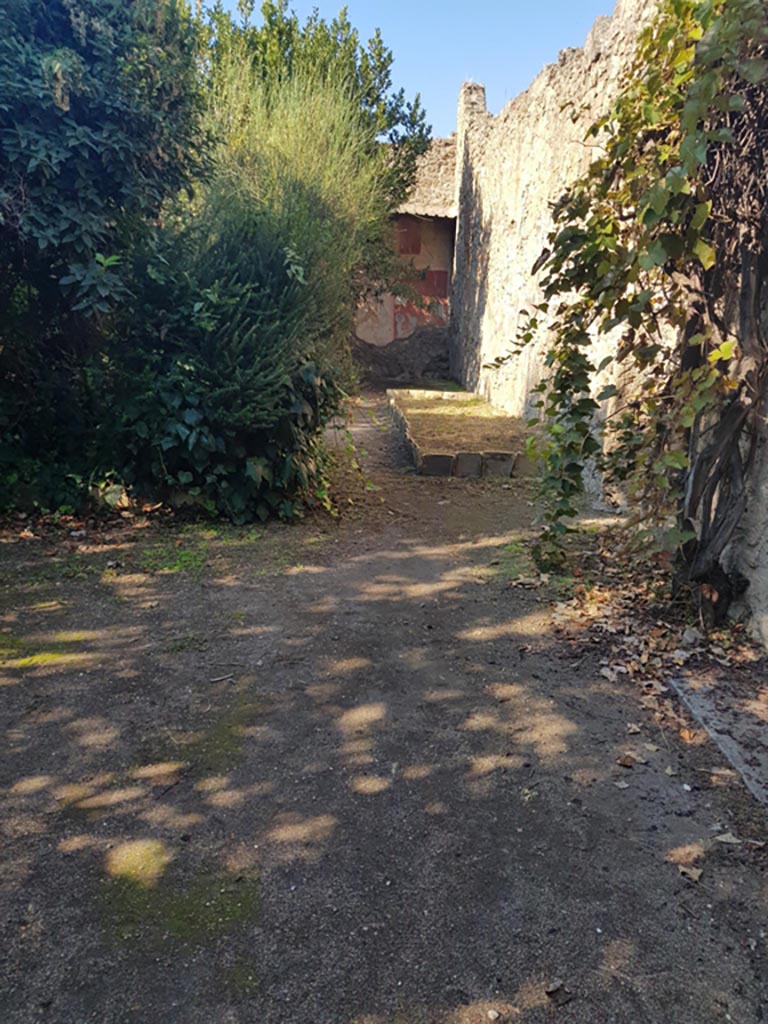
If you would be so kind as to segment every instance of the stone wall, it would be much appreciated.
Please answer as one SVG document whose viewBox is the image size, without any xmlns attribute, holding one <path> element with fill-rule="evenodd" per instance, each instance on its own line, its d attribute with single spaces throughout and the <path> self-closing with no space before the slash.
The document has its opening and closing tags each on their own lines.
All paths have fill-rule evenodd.
<svg viewBox="0 0 768 1024">
<path fill-rule="evenodd" d="M 469 83 L 462 86 L 458 113 L 456 181 L 458 211 L 450 338 L 452 374 L 465 385 L 516 416 L 530 412 L 532 391 L 544 373 L 543 355 L 547 346 L 546 337 L 498 370 L 488 366 L 496 357 L 506 354 L 516 338 L 522 309 L 532 310 L 542 295 L 531 269 L 545 247 L 551 226 L 550 204 L 587 169 L 594 153 L 584 139 L 589 126 L 607 111 L 633 53 L 638 30 L 654 10 L 655 0 L 619 0 L 613 17 L 598 18 L 582 50 L 563 50 L 557 63 L 545 68 L 526 92 L 514 99 L 495 117 L 486 111 L 484 86 Z M 768 440 L 763 439 L 751 474 L 748 512 L 725 560 L 751 580 L 747 598 L 757 630 L 768 644 Z"/>
<path fill-rule="evenodd" d="M 497 371 L 485 365 L 507 352 L 516 337 L 520 314 L 542 300 L 531 269 L 545 246 L 551 223 L 550 204 L 587 169 L 594 153 L 585 140 L 588 127 L 606 111 L 634 49 L 637 28 L 652 9 L 653 0 L 620 0 L 614 16 L 598 19 L 583 49 L 562 51 L 556 64 L 546 67 L 526 92 L 514 99 L 495 118 L 486 112 L 484 87 L 465 83 L 459 99 L 456 163 L 458 210 L 455 268 L 452 301 L 452 370 L 459 380 L 517 416 L 524 414 L 532 390 L 541 378 L 542 350 L 533 348 Z"/>
</svg>

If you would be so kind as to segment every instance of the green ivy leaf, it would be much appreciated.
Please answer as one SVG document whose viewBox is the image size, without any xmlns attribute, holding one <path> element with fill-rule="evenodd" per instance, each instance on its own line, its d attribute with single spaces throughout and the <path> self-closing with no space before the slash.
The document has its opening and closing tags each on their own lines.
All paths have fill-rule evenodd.
<svg viewBox="0 0 768 1024">
<path fill-rule="evenodd" d="M 712 201 L 698 203 L 691 221 L 690 226 L 693 231 L 699 231 L 706 223 L 710 216 L 712 208 Z"/>
<path fill-rule="evenodd" d="M 768 60 L 762 59 L 752 59 L 740 62 L 737 66 L 738 73 L 748 82 L 752 85 L 758 85 L 768 79 Z"/>
<path fill-rule="evenodd" d="M 705 271 L 711 269 L 717 261 L 717 255 L 713 247 L 702 239 L 698 239 L 695 243 L 692 248 L 693 255 L 697 258 L 702 265 Z"/>
</svg>

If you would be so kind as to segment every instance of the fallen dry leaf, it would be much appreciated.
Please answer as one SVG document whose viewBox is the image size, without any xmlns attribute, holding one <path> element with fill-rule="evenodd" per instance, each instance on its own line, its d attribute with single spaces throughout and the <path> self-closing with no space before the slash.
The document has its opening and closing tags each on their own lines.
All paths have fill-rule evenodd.
<svg viewBox="0 0 768 1024">
<path fill-rule="evenodd" d="M 678 869 L 681 876 L 692 882 L 697 883 L 701 878 L 703 874 L 703 870 L 698 868 L 680 865 L 678 865 Z"/>
<path fill-rule="evenodd" d="M 575 995 L 566 988 L 564 982 L 558 979 L 545 988 L 545 993 L 548 999 L 557 1007 L 563 1006 L 572 1001 Z"/>
<path fill-rule="evenodd" d="M 664 694 L 668 692 L 668 687 L 656 680 L 648 680 L 643 683 L 643 689 L 658 695 Z"/>
<path fill-rule="evenodd" d="M 729 832 L 715 837 L 716 842 L 726 845 L 741 845 L 742 841 L 731 832 Z"/>
<path fill-rule="evenodd" d="M 632 735 L 635 735 L 641 733 L 641 726 L 637 724 L 633 723 L 627 723 L 627 732 Z"/>
</svg>

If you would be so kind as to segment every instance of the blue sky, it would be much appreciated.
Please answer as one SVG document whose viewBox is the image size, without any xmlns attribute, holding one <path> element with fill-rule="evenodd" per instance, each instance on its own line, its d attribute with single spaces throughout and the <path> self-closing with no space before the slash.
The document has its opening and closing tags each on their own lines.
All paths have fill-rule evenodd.
<svg viewBox="0 0 768 1024">
<path fill-rule="evenodd" d="M 494 114 L 529 84 L 542 67 L 555 60 L 560 49 L 582 45 L 596 16 L 613 12 L 614 0 L 466 0 L 439 4 L 426 0 L 386 0 L 380 3 L 369 0 L 347 0 L 351 21 L 366 40 L 377 26 L 381 28 L 385 43 L 392 49 L 395 58 L 394 81 L 411 95 L 420 91 L 436 136 L 449 135 L 455 128 L 456 101 L 461 83 L 469 79 L 486 84 L 488 107 Z M 317 5 L 322 16 L 330 19 L 343 4 L 332 0 L 298 1 L 291 5 L 302 19 Z M 228 5 L 235 8 L 235 0 L 228 0 Z"/>
</svg>

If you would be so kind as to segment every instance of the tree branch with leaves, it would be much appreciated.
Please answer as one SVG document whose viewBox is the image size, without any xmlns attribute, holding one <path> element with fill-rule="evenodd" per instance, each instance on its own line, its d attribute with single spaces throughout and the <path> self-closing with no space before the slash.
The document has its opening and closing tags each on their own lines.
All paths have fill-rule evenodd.
<svg viewBox="0 0 768 1024">
<path fill-rule="evenodd" d="M 721 617 L 740 582 L 724 572 L 723 556 L 745 511 L 747 476 L 758 440 L 765 435 L 766 381 L 768 377 L 765 288 L 768 277 L 768 12 L 762 0 L 662 0 L 656 15 L 640 35 L 635 60 L 609 113 L 590 128 L 589 139 L 603 149 L 586 174 L 555 204 L 549 246 L 533 271 L 542 273 L 544 301 L 525 318 L 519 342 L 524 345 L 548 330 L 547 374 L 538 401 L 546 427 L 544 458 L 545 525 L 537 550 L 542 563 L 561 563 L 589 461 L 595 460 L 608 481 L 621 481 L 638 513 L 642 538 L 677 553 L 679 579 L 698 585 L 711 617 Z M 624 374 L 619 414 L 607 415 L 620 390 L 616 383 L 599 384 Z M 598 365 L 594 359 L 595 342 L 610 352 Z"/>
</svg>

